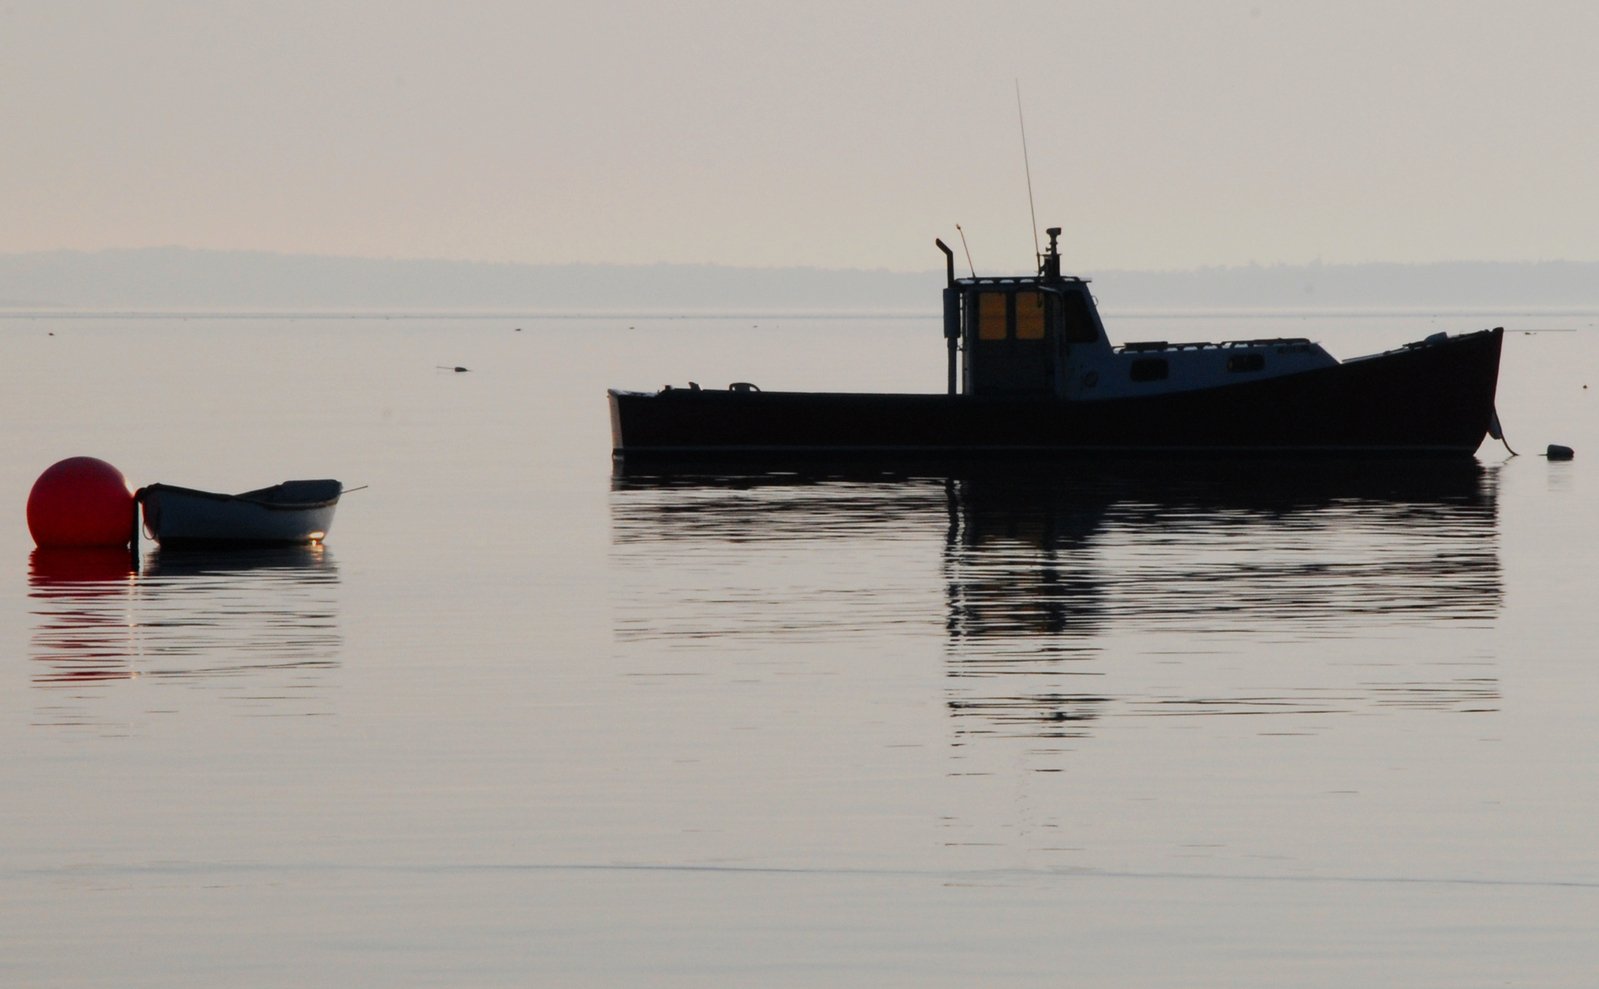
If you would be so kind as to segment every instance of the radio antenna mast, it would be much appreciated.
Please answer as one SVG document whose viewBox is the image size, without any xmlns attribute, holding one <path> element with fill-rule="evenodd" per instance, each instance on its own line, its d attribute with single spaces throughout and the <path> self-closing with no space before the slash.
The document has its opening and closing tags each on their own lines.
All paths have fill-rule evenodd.
<svg viewBox="0 0 1599 989">
<path fill-rule="evenodd" d="M 967 244 L 963 229 L 959 223 L 955 224 L 960 237 L 966 257 L 968 261 L 968 266 L 973 278 L 975 278 L 975 269 L 972 263 L 969 248 Z"/>
<path fill-rule="evenodd" d="M 1035 252 L 1035 264 L 1042 265 L 1041 252 L 1039 247 L 1038 232 L 1030 172 L 1030 166 L 1025 133 L 1025 123 L 1022 107 L 1022 101 L 1019 84 L 1019 78 L 1016 78 L 1015 85 L 1019 123 L 1023 153 L 1029 204 Z"/>
</svg>

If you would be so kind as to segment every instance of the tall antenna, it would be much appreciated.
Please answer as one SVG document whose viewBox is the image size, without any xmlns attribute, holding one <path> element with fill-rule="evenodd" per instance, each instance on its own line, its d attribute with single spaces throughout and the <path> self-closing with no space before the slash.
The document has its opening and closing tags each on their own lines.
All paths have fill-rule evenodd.
<svg viewBox="0 0 1599 989">
<path fill-rule="evenodd" d="M 1022 102 L 1019 84 L 1019 78 L 1016 78 L 1015 85 L 1021 138 L 1024 157 L 1024 170 L 1025 170 L 1035 252 L 1035 264 L 1041 264 L 1041 252 L 1039 247 L 1038 232 L 1030 172 L 1030 166 L 1025 133 L 1025 123 L 1022 108 Z"/>
</svg>

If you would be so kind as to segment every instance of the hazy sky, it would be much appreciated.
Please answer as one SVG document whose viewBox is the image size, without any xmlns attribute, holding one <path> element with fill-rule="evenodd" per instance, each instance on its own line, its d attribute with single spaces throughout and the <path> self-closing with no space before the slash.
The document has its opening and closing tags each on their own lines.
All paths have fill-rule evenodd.
<svg viewBox="0 0 1599 989">
<path fill-rule="evenodd" d="M 241 2 L 0 0 L 0 251 L 171 245 L 389 257 L 535 262 L 672 261 L 928 270 L 942 264 L 930 241 L 964 226 L 980 272 L 1028 267 L 1033 247 L 1014 90 L 1021 83 L 1039 227 L 1063 225 L 1070 268 L 1083 271 L 1253 262 L 1599 259 L 1599 3 L 1587 2 L 1016 2 L 644 2 L 640 0 Z"/>
</svg>

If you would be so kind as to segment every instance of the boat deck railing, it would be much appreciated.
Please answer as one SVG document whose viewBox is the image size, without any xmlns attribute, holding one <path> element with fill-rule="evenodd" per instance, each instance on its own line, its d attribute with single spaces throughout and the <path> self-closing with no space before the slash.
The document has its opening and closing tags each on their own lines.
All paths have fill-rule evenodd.
<svg viewBox="0 0 1599 989">
<path fill-rule="evenodd" d="M 1198 351 L 1209 350 L 1254 349 L 1269 347 L 1303 347 L 1311 345 L 1309 338 L 1274 338 L 1233 341 L 1211 342 L 1171 343 L 1164 341 L 1127 342 L 1116 349 L 1119 353 L 1137 353 L 1167 351 Z"/>
<path fill-rule="evenodd" d="M 956 279 L 955 285 L 963 288 L 984 287 L 999 287 L 1027 285 L 1057 284 L 1061 283 L 1086 284 L 1092 280 L 1076 276 L 1064 275 L 1057 279 L 1046 279 L 1041 276 L 975 276 Z"/>
</svg>

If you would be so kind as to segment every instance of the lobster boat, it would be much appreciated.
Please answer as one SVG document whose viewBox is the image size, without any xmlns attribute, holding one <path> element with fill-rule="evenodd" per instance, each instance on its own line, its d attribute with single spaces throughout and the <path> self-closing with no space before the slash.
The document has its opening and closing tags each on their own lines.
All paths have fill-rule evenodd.
<svg viewBox="0 0 1599 989">
<path fill-rule="evenodd" d="M 1341 361 L 1307 338 L 1276 338 L 1204 343 L 1134 342 L 1115 345 L 1108 338 L 1087 279 L 1061 274 L 1057 227 L 1048 229 L 1049 245 L 1034 276 L 955 278 L 953 251 L 936 240 L 947 261 L 942 323 L 949 368 L 943 393 L 766 392 L 745 381 L 720 389 L 669 386 L 653 392 L 609 390 L 613 457 L 624 460 L 766 459 L 1012 456 L 1026 458 L 1099 453 L 1165 456 L 1248 454 L 1471 457 L 1490 432 L 1498 435 L 1494 408 L 1503 328 L 1432 336 L 1385 352 Z"/>
</svg>

